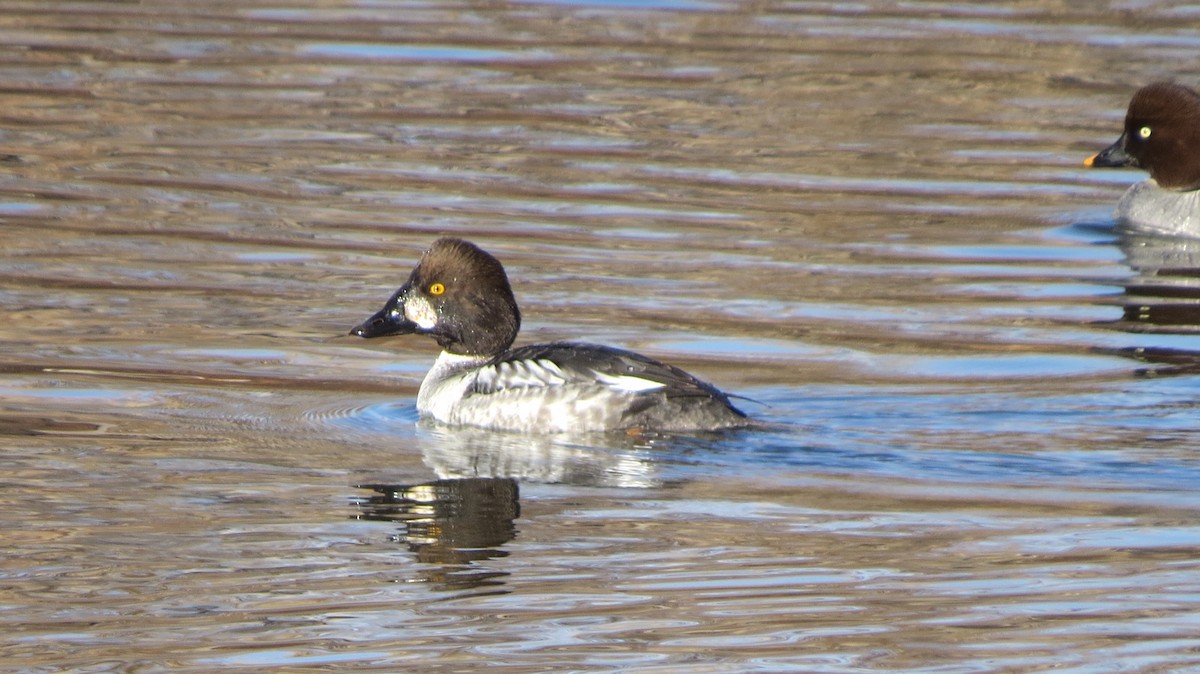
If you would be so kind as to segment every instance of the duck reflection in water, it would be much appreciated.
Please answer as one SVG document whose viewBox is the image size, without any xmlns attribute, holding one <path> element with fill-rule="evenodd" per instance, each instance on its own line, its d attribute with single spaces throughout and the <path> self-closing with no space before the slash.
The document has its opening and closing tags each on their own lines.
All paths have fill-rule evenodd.
<svg viewBox="0 0 1200 674">
<path fill-rule="evenodd" d="M 1119 244 L 1126 263 L 1136 275 L 1126 283 L 1122 317 L 1113 326 L 1128 332 L 1159 336 L 1145 346 L 1129 347 L 1120 350 L 1121 354 L 1152 365 L 1154 375 L 1186 374 L 1200 372 L 1200 351 L 1191 346 L 1195 335 L 1200 334 L 1200 240 L 1192 238 L 1144 234 L 1130 231 L 1119 231 Z M 1172 335 L 1187 336 L 1176 342 Z"/>
<path fill-rule="evenodd" d="M 394 539 L 406 544 L 419 562 L 436 565 L 426 579 L 448 590 L 474 588 L 500 584 L 507 573 L 473 568 L 472 563 L 508 555 L 501 547 L 515 537 L 515 522 L 520 512 L 518 483 L 510 478 L 469 478 L 438 480 L 412 485 L 365 484 L 358 488 L 373 490 L 375 495 L 356 498 L 360 519 L 393 522 L 403 525 L 402 533 Z"/>
<path fill-rule="evenodd" d="M 508 556 L 503 547 L 517 536 L 516 521 L 520 514 L 519 481 L 590 487 L 645 488 L 664 484 L 655 474 L 664 459 L 660 443 L 672 444 L 678 440 L 665 437 L 610 437 L 597 446 L 598 437 L 531 436 L 462 428 L 450 429 L 433 424 L 420 427 L 418 434 L 424 460 L 439 479 L 415 484 L 363 484 L 358 487 L 375 493 L 354 498 L 360 519 L 391 522 L 402 526 L 394 540 L 406 544 L 418 561 L 432 566 L 423 571 L 426 580 L 446 591 L 502 586 L 506 572 L 485 569 L 479 563 Z"/>
</svg>

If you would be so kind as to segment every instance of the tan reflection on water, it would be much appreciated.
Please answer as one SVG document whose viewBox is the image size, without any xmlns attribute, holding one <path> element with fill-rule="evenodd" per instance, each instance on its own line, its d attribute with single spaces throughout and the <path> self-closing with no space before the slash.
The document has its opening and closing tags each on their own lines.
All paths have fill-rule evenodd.
<svg viewBox="0 0 1200 674">
<path fill-rule="evenodd" d="M 1084 173 L 1078 161 L 1115 138 L 1128 93 L 1196 54 L 1189 10 L 1164 3 L 1139 4 L 1136 17 L 1090 3 L 683 3 L 652 9 L 567 4 L 294 5 L 0 2 L 0 373 L 0 522 L 7 546 L 0 560 L 0 662 L 21 671 L 316 668 L 453 671 L 485 664 L 517 671 L 612 668 L 633 671 L 1011 671 L 1182 670 L 1198 663 L 1194 400 L 1194 265 L 1188 247 L 1118 237 L 1100 224 L 1133 174 Z M 473 238 L 507 263 L 527 318 L 524 341 L 580 337 L 651 352 L 764 404 L 750 408 L 781 430 L 708 439 L 533 442 L 413 428 L 410 402 L 434 348 L 418 339 L 367 344 L 344 335 L 402 281 L 419 251 L 441 232 Z"/>
</svg>

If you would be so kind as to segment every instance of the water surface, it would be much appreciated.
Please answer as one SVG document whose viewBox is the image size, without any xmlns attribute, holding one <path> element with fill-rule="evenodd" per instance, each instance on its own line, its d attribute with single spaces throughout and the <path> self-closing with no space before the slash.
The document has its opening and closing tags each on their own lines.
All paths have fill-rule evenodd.
<svg viewBox="0 0 1200 674">
<path fill-rule="evenodd" d="M 604 671 L 1182 671 L 1199 666 L 1200 596 L 1197 244 L 1127 235 L 1113 226 L 1111 208 L 1137 172 L 1084 170 L 1081 159 L 1115 139 L 1131 91 L 1153 79 L 1178 78 L 1200 44 L 1193 10 L 1170 5 L 705 2 L 323 3 L 319 5 L 0 2 L 0 248 L 1 523 L 7 544 L 0 561 L 0 661 L 19 671 L 407 670 Z M 736 394 L 770 429 L 707 436 L 535 438 L 418 425 L 413 397 L 437 348 L 422 338 L 362 341 L 344 333 L 383 303 L 430 241 L 445 233 L 473 239 L 506 263 L 526 318 L 522 342 L 575 338 L 632 348 L 676 363 Z"/>
</svg>

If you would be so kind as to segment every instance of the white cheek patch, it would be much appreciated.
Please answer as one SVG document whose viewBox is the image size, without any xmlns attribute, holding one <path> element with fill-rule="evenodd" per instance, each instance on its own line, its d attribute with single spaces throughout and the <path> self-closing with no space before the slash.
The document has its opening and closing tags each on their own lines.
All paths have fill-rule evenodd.
<svg viewBox="0 0 1200 674">
<path fill-rule="evenodd" d="M 664 388 L 667 384 L 629 375 L 609 375 L 593 370 L 596 379 L 611 388 L 630 393 L 639 393 Z"/>
<path fill-rule="evenodd" d="M 418 296 L 407 299 L 404 303 L 404 313 L 406 319 L 418 325 L 421 329 L 428 330 L 432 330 L 436 325 L 438 321 L 438 317 L 436 311 L 426 298 Z"/>
</svg>

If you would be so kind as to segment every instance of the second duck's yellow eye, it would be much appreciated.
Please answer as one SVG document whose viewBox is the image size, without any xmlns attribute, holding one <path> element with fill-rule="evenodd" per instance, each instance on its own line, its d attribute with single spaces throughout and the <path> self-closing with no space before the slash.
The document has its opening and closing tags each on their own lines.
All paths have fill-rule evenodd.
<svg viewBox="0 0 1200 674">
<path fill-rule="evenodd" d="M 431 294 L 436 296 L 445 293 L 445 287 L 443 284 L 435 282 L 429 286 L 428 291 Z"/>
<path fill-rule="evenodd" d="M 1138 134 L 1140 138 L 1144 139 L 1148 139 L 1152 134 L 1152 128 L 1148 126 L 1144 126 L 1139 129 Z"/>
</svg>

